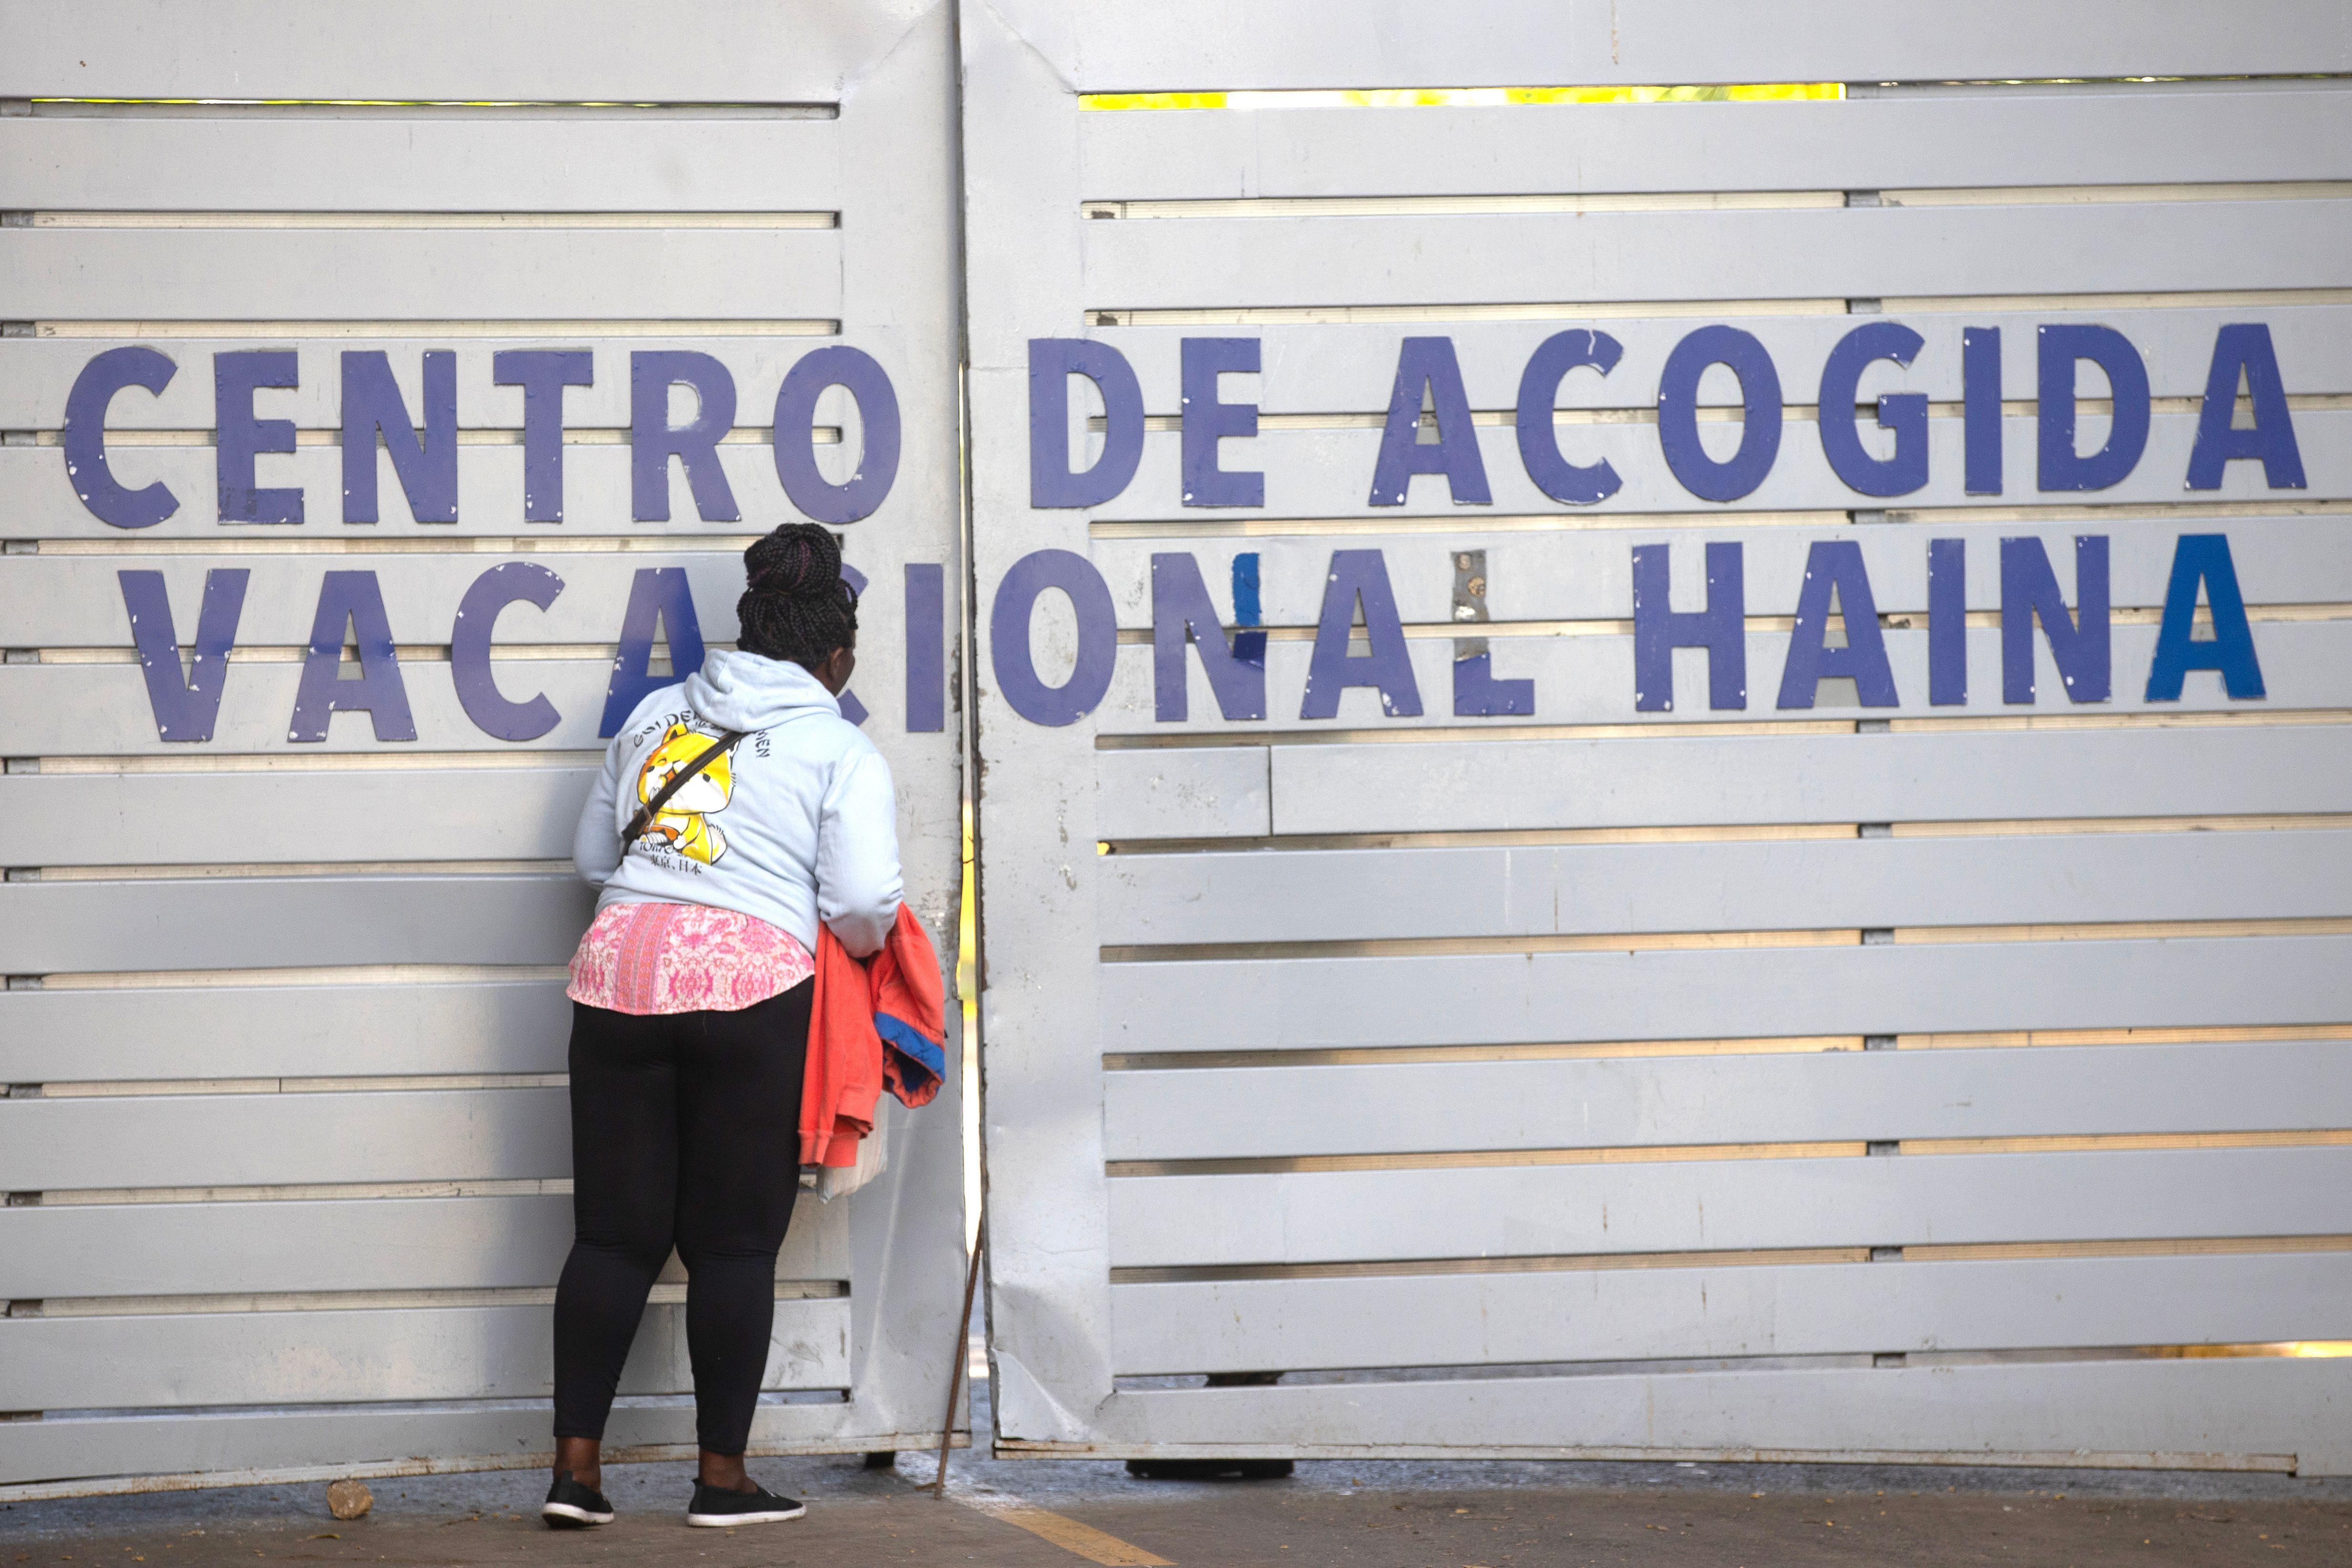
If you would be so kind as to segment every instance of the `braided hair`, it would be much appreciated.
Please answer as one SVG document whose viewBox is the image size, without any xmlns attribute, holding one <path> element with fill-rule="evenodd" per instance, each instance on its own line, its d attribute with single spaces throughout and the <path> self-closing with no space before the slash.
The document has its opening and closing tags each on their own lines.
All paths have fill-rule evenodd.
<svg viewBox="0 0 2352 1568">
<path fill-rule="evenodd" d="M 814 669 L 838 648 L 856 646 L 857 595 L 841 576 L 841 545 L 826 529 L 810 522 L 784 524 L 750 546 L 744 553 L 747 586 L 738 604 L 739 646 L 743 650 Z"/>
</svg>

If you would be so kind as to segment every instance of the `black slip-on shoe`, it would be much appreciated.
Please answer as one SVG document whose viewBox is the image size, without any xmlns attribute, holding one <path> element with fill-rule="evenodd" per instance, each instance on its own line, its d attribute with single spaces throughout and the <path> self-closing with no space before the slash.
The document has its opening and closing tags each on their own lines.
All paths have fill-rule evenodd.
<svg viewBox="0 0 2352 1568">
<path fill-rule="evenodd" d="M 751 1492 L 740 1492 L 714 1487 L 698 1481 L 685 1521 L 690 1526 L 715 1528 L 790 1521 L 803 1517 L 807 1510 L 800 1501 L 774 1494 L 761 1487 Z"/>
<path fill-rule="evenodd" d="M 541 1518 L 549 1527 L 558 1529 L 583 1529 L 610 1523 L 615 1518 L 611 1503 L 601 1492 L 580 1482 L 568 1470 L 557 1473 L 541 1510 Z"/>
</svg>

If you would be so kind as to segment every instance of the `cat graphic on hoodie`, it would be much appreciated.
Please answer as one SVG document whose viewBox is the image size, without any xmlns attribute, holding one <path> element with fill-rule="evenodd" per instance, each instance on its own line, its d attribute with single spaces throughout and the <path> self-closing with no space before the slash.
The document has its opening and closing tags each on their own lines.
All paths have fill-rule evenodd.
<svg viewBox="0 0 2352 1568">
<path fill-rule="evenodd" d="M 583 876 L 600 889 L 599 910 L 618 902 L 667 901 L 731 909 L 777 925 L 814 954 L 822 921 L 856 958 L 876 952 L 889 936 L 903 890 L 898 863 L 896 793 L 887 765 L 871 742 L 842 715 L 838 700 L 803 666 L 734 649 L 711 648 L 694 674 L 644 696 L 609 744 L 574 838 L 574 860 Z M 627 854 L 619 835 L 640 807 L 730 730 L 743 734 L 736 746 L 679 788 Z"/>
<path fill-rule="evenodd" d="M 727 851 L 727 840 L 719 828 L 708 818 L 727 807 L 733 791 L 730 756 L 722 753 L 685 782 L 654 816 L 646 835 L 649 847 L 664 848 L 706 865 L 715 864 Z M 639 801 L 649 805 L 671 779 L 719 741 L 719 736 L 683 722 L 673 722 L 639 769 L 635 791 Z"/>
</svg>

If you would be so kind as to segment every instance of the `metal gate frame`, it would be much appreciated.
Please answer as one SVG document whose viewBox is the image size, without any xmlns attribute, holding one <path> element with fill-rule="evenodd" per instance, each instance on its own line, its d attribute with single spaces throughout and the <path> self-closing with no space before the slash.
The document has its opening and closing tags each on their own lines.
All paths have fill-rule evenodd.
<svg viewBox="0 0 2352 1568">
<path fill-rule="evenodd" d="M 731 638 L 740 545 L 800 510 L 766 449 L 780 384 L 812 351 L 847 344 L 889 378 L 901 439 L 886 499 L 843 500 L 848 466 L 813 446 L 792 495 L 840 529 L 868 592 L 856 687 L 898 781 L 908 894 L 953 973 L 961 872 L 960 489 L 954 13 L 929 2 L 424 5 L 362 14 L 268 0 L 213 5 L 0 4 L 0 725 L 1 967 L 0 1235 L 0 1497 L 537 1464 L 548 1447 L 546 1301 L 570 1237 L 562 965 L 590 903 L 566 863 L 576 805 L 596 763 L 607 685 L 685 642 L 684 609 L 711 639 Z M 919 1115 L 885 1101 L 888 1172 L 846 1200 L 804 1203 L 780 1263 L 779 1322 L 752 1452 L 863 1451 L 937 1445 L 965 1261 L 960 1073 Z M 410 475 L 378 455 L 379 523 L 343 521 L 334 447 L 341 356 L 384 353 L 404 416 L 431 426 L 432 350 L 456 355 L 457 521 L 412 518 Z M 128 642 L 121 572 L 158 574 L 183 646 L 215 640 L 209 572 L 248 573 L 214 740 L 164 735 Z M 643 416 L 629 391 L 641 351 L 705 355 L 733 380 L 732 440 L 711 447 L 740 521 L 670 464 L 633 494 L 632 424 L 698 418 L 690 398 Z M 331 675 L 345 631 L 311 629 L 331 569 L 381 599 L 409 714 L 326 713 L 323 742 L 292 740 L 285 721 L 316 640 Z M 307 489 L 301 527 L 215 523 L 213 353 L 289 348 L 299 386 L 263 365 L 256 418 L 291 417 L 299 443 L 260 426 L 257 483 Z M 691 1454 L 691 1406 L 675 1261 L 634 1352 L 610 1436 L 615 1459 Z M 176 377 L 100 404 L 123 485 L 167 482 L 177 513 L 141 527 L 59 447 L 71 390 L 100 353 L 143 345 L 171 359 Z M 593 385 L 537 385 L 569 431 L 551 471 L 500 352 L 586 350 Z M 805 439 L 861 441 L 869 406 L 823 392 Z M 495 619 L 470 650 L 459 604 Z"/>
<path fill-rule="evenodd" d="M 2042 538 L 2074 605 L 2067 537 L 2114 517 L 2116 603 L 2154 625 L 2176 519 L 2220 519 L 2265 604 L 2352 597 L 2345 561 L 2304 505 L 2352 495 L 2336 415 L 2297 412 L 2311 489 L 2283 497 L 2239 463 L 2210 501 L 2179 487 L 2218 325 L 2275 319 L 2291 395 L 2336 392 L 2347 206 L 2328 187 L 2260 207 L 2006 204 L 1985 187 L 2342 179 L 2346 94 L 2145 85 L 2071 93 L 1860 89 L 1886 102 L 1679 109 L 1505 95 L 1512 88 L 2346 73 L 2342 5 L 2152 16 L 2134 29 L 2020 5 L 1901 23 L 1860 4 L 1782 13 L 1711 0 L 1537 10 L 1496 0 L 1444 7 L 969 0 L 962 25 L 992 1369 L 1002 1455 L 1712 1458 L 2352 1468 L 2352 1360 L 2230 1353 L 2224 1344 L 2343 1339 L 2347 991 L 2340 832 L 2099 839 L 2085 819 L 2344 812 L 2346 621 L 2260 626 L 2269 722 L 2202 675 L 2179 704 L 2216 727 L 2175 727 L 2140 692 L 2155 633 L 2126 624 L 2100 729 L 2005 736 L 1997 629 L 1975 622 L 1976 710 L 1961 722 L 1932 709 L 1916 623 L 1889 631 L 1905 699 L 1892 722 L 1833 692 L 1792 721 L 1773 704 L 1807 546 L 1861 542 L 1888 616 L 1926 611 L 1922 521 L 1969 539 L 1984 612 L 2003 531 Z M 1646 419 L 1666 349 L 1717 319 L 1763 339 L 1801 405 L 1830 346 L 1880 307 L 1936 331 L 1907 386 L 1937 399 L 1933 486 L 1902 502 L 1856 494 L 1798 424 L 1763 489 L 1718 506 L 1668 474 Z M 1593 519 L 1536 490 L 1503 429 L 1476 433 L 1496 501 L 1465 508 L 1437 475 L 1363 503 L 1403 339 L 1450 335 L 1484 425 L 1549 334 L 1588 324 L 1622 340 L 1625 367 L 1559 395 L 1615 410 L 1596 435 L 1560 426 L 1569 461 L 1605 449 L 1625 484 Z M 2009 412 L 2007 500 L 1961 485 L 1959 328 L 2006 324 L 2013 353 L 1993 398 L 2031 402 L 2037 325 L 2117 315 L 2151 355 L 2161 452 L 2109 495 L 2037 496 L 2032 418 Z M 1685 663 L 1683 712 L 1637 710 L 1626 547 L 1661 542 L 1685 643 L 1725 541 L 1748 552 L 1748 690 L 1725 689 Z M 1327 581 L 1404 639 L 1425 713 L 1358 691 L 1339 718 L 1293 719 Z M 1249 699 L 1247 637 L 1265 671 L 1269 718 L 1228 721 L 1191 641 L 1233 640 L 1218 678 Z M 2084 1192 L 2078 1202 L 1937 1199 L 1964 1176 Z M 1486 89 L 1461 107 L 1346 108 L 1351 90 Z M 1300 869 L 1442 828 L 1391 874 Z M 1798 1192 L 1856 1205 L 1779 1224 L 1738 1191 Z M 2073 818 L 2076 837 L 1951 837 L 1953 823 Z M 1163 589 L 1181 676 L 1155 690 L 1151 628 Z M 1980 188 L 1975 202 L 1891 214 L 1904 186 Z M 1108 412 L 1125 488 L 1062 479 L 1099 458 Z M 1738 1167 L 1685 1163 L 1763 1142 L 1810 1158 Z M 1065 369 L 1111 388 L 1054 424 Z M 1494 621 L 1588 622 L 1552 640 L 1488 628 Z M 1374 580 L 1342 547 L 1421 557 Z M 1392 743 L 1417 729 L 1512 737 L 1444 746 Z M 1180 367 L 1179 337 L 1246 340 Z M 1739 193 L 1716 208 L 1651 199 L 1692 188 Z M 2044 708 L 2064 685 L 2040 653 Z"/>
</svg>

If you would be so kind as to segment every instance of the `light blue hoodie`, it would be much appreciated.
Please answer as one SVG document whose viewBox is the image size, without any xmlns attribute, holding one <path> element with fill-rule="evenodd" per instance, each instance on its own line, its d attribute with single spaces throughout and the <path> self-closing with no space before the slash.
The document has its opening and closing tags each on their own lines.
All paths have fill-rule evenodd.
<svg viewBox="0 0 2352 1568">
<path fill-rule="evenodd" d="M 852 955 L 865 957 L 883 947 L 902 897 L 894 786 L 887 765 L 869 740 L 841 716 L 838 701 L 803 666 L 738 650 L 711 650 L 698 672 L 643 700 L 613 740 L 575 833 L 574 859 L 581 875 L 603 889 L 597 908 L 623 902 L 660 901 L 713 906 L 752 915 L 791 933 L 814 954 L 820 916 Z M 728 729 L 747 731 L 733 750 L 673 795 L 655 826 L 625 858 L 620 854 L 619 831 L 675 770 L 699 754 Z"/>
</svg>

